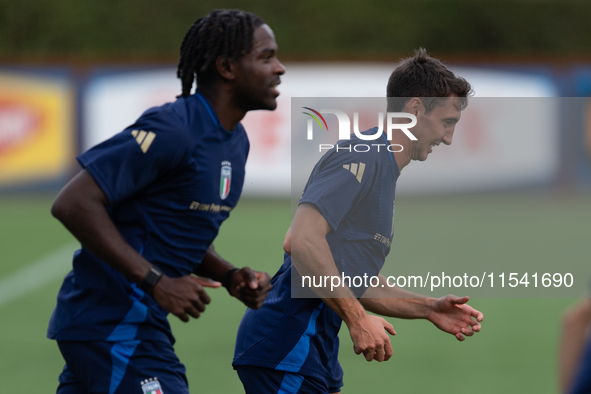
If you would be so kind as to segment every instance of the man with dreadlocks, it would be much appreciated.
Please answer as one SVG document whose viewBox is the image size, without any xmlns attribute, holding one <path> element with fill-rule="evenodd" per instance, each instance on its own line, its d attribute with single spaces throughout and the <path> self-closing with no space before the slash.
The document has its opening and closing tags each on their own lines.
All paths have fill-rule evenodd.
<svg viewBox="0 0 591 394">
<path fill-rule="evenodd" d="M 249 143 L 240 121 L 250 109 L 276 109 L 277 86 L 285 70 L 276 57 L 277 47 L 272 30 L 257 15 L 237 10 L 216 10 L 195 22 L 183 39 L 177 76 L 182 80 L 182 93 L 175 102 L 149 109 L 130 127 L 77 157 L 83 170 L 66 185 L 54 202 L 52 212 L 83 245 L 73 258 L 73 269 L 64 280 L 48 330 L 48 337 L 56 340 L 66 364 L 59 378 L 58 393 L 188 393 L 185 370 L 173 351 L 174 340 L 166 316 L 170 312 L 184 321 L 199 317 L 210 300 L 203 288 L 225 286 L 232 295 L 251 308 L 259 308 L 271 287 L 269 275 L 246 268 L 238 269 L 217 255 L 212 244 L 220 226 L 237 203 L 242 189 Z M 196 93 L 190 93 L 196 78 Z"/>
</svg>

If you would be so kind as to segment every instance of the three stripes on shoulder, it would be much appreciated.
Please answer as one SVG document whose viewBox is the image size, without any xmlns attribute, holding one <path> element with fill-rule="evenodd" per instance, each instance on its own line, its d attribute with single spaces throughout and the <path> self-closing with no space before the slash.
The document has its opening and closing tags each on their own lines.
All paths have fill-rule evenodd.
<svg viewBox="0 0 591 394">
<path fill-rule="evenodd" d="M 364 172 L 366 165 L 363 163 L 352 163 L 350 164 L 345 164 L 344 163 L 343 168 L 349 171 L 354 175 L 355 175 L 358 182 L 361 182 Z"/>
<path fill-rule="evenodd" d="M 146 153 L 156 136 L 156 134 L 152 132 L 151 131 L 147 132 L 143 130 L 132 130 L 131 132 L 132 136 L 133 136 L 143 152 L 144 153 Z"/>
</svg>

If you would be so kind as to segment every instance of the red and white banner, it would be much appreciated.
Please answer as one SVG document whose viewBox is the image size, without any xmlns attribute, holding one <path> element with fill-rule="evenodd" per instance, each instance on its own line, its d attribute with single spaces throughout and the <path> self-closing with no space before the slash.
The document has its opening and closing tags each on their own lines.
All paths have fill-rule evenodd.
<svg viewBox="0 0 591 394">
<path fill-rule="evenodd" d="M 244 189 L 245 195 L 268 196 L 289 196 L 291 183 L 291 97 L 384 97 L 389 76 L 396 64 L 338 63 L 286 63 L 286 72 L 278 88 L 281 93 L 276 111 L 253 111 L 247 114 L 243 121 L 251 142 Z M 455 191 L 468 191 L 485 187 L 509 187 L 521 182 L 538 181 L 551 178 L 558 164 L 557 129 L 547 127 L 531 141 L 532 145 L 525 154 L 519 147 L 498 143 L 497 139 L 502 137 L 502 127 L 492 127 L 491 119 L 482 110 L 466 112 L 458 127 L 457 138 L 449 153 L 434 153 L 430 161 L 438 161 L 436 172 L 431 165 L 412 165 L 401 179 L 400 192 L 427 193 L 445 191 L 451 188 Z M 133 122 L 147 108 L 174 100 L 182 88 L 173 68 L 150 71 L 142 71 L 99 75 L 92 79 L 85 93 L 83 149 L 87 149 L 120 131 Z M 477 97 L 552 97 L 558 94 L 550 78 L 527 73 L 451 67 L 453 71 L 467 79 L 473 85 Z M 498 177 L 490 165 L 493 150 L 502 157 L 521 158 L 508 162 L 520 177 L 507 178 L 506 182 Z M 455 173 L 457 179 L 465 179 L 454 183 L 441 183 L 440 174 L 447 168 Z M 461 165 L 466 156 L 476 165 Z M 462 135 L 461 131 L 465 126 L 475 131 Z M 545 118 L 551 123 L 556 115 L 550 112 Z M 479 175 L 472 175 L 477 169 Z"/>
</svg>

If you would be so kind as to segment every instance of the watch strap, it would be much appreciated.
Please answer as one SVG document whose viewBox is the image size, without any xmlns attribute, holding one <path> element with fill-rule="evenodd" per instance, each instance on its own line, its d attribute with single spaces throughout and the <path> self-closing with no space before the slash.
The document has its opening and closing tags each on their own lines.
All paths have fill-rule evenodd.
<svg viewBox="0 0 591 394">
<path fill-rule="evenodd" d="M 226 274 L 222 283 L 222 284 L 230 293 L 230 290 L 231 280 L 234 273 L 240 269 L 236 268 L 232 268 L 234 269 L 230 269 Z"/>
<path fill-rule="evenodd" d="M 157 267 L 153 265 L 150 270 L 145 277 L 141 280 L 140 287 L 147 293 L 152 295 L 155 286 L 161 279 L 163 275 L 162 271 Z"/>
</svg>

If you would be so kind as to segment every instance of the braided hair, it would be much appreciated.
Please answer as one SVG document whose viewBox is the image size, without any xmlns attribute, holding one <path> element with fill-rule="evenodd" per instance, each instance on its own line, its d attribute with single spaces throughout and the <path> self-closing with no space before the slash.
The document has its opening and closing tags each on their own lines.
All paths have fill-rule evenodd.
<svg viewBox="0 0 591 394">
<path fill-rule="evenodd" d="M 177 77 L 182 81 L 182 96 L 186 97 L 190 95 L 194 81 L 204 84 L 211 79 L 215 66 L 217 58 L 222 55 L 224 64 L 235 61 L 252 50 L 254 30 L 265 23 L 255 14 L 239 10 L 223 10 L 212 10 L 207 16 L 197 19 L 187 32 L 181 44 L 180 53 L 180 59 L 177 70 Z"/>
</svg>

